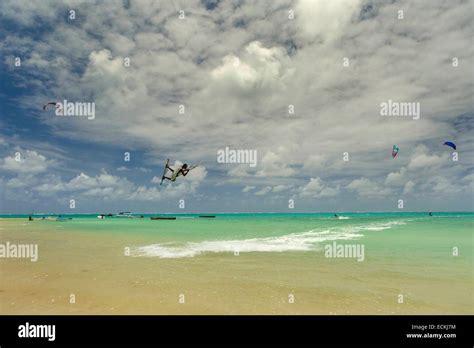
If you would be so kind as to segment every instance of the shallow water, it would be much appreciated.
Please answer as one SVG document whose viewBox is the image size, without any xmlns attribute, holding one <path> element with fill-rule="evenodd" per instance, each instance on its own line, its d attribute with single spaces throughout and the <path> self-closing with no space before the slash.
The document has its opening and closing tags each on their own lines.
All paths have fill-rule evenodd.
<svg viewBox="0 0 474 348">
<path fill-rule="evenodd" d="M 425 213 L 342 213 L 343 219 L 334 219 L 332 214 L 220 214 L 214 219 L 202 219 L 195 215 L 177 215 L 177 220 L 150 220 L 147 214 L 144 219 L 98 219 L 94 216 L 73 216 L 71 221 L 29 221 L 23 216 L 4 216 L 0 221 L 0 243 L 37 244 L 40 249 L 37 263 L 28 259 L 0 258 L 2 281 L 0 288 L 0 308 L 2 313 L 66 314 L 85 313 L 114 314 L 120 313 L 147 314 L 437 314 L 464 314 L 473 312 L 472 255 L 474 213 L 436 213 L 431 218 Z M 364 247 L 363 260 L 352 257 L 327 258 L 326 245 L 354 244 Z M 453 248 L 458 248 L 458 256 L 453 256 Z M 69 303 L 73 294 L 76 303 Z"/>
</svg>

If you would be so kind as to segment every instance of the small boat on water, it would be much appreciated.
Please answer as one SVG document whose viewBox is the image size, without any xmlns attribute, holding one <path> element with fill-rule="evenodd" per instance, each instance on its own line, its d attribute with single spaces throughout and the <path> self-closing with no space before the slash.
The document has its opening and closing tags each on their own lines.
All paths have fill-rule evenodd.
<svg viewBox="0 0 474 348">
<path fill-rule="evenodd" d="M 151 220 L 176 220 L 176 217 L 150 217 Z"/>
<path fill-rule="evenodd" d="M 28 219 L 30 221 L 34 221 L 38 220 L 45 221 L 65 221 L 72 220 L 72 218 L 70 217 L 65 217 L 61 215 L 55 216 L 43 216 L 40 218 L 33 218 L 33 216 L 29 214 Z"/>
<path fill-rule="evenodd" d="M 28 218 L 29 221 L 37 221 L 35 220 L 41 221 L 45 221 L 49 220 L 47 221 L 53 220 L 53 221 L 57 220 L 57 218 L 55 219 L 51 216 L 44 216 L 36 218 L 36 217 L 34 218 L 30 215 Z M 36 213 L 35 215 L 37 215 Z"/>
<path fill-rule="evenodd" d="M 213 215 L 200 215 L 199 218 L 214 218 L 217 216 Z"/>
<path fill-rule="evenodd" d="M 101 214 L 96 216 L 98 217 L 96 218 L 101 219 L 105 219 L 107 217 L 114 217 L 113 214 Z"/>
<path fill-rule="evenodd" d="M 117 214 L 113 215 L 114 218 L 132 218 L 131 212 L 120 212 Z"/>
<path fill-rule="evenodd" d="M 142 215 L 132 215 L 131 212 L 119 212 L 118 214 L 112 215 L 110 214 L 106 216 L 110 216 L 114 218 L 144 218 L 144 216 Z"/>
</svg>

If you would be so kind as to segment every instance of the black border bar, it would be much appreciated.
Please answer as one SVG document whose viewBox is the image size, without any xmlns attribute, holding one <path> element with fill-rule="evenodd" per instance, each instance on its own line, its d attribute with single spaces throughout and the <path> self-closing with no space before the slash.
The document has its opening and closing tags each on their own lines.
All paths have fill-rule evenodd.
<svg viewBox="0 0 474 348">
<path fill-rule="evenodd" d="M 128 345 L 132 346 L 155 345 L 212 345 L 246 344 L 267 345 L 283 344 L 288 346 L 303 345 L 378 345 L 382 344 L 396 346 L 402 345 L 427 346 L 443 345 L 451 347 L 456 346 L 473 346 L 473 316 L 456 316 L 452 315 L 442 316 L 340 316 L 89 316 L 5 316 L 0 316 L 1 333 L 0 338 L 0 348 L 17 346 L 94 345 Z M 55 340 L 51 342 L 46 338 L 22 338 L 18 336 L 19 326 L 26 323 L 38 325 L 55 325 Z M 455 334 L 456 338 L 408 338 L 406 334 L 427 334 Z"/>
</svg>

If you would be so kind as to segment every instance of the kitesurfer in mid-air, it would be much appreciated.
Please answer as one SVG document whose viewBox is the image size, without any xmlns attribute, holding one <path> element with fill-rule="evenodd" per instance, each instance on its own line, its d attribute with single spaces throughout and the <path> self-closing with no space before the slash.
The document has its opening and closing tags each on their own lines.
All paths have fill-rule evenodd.
<svg viewBox="0 0 474 348">
<path fill-rule="evenodd" d="M 167 163 L 166 165 L 166 169 L 170 170 L 172 174 L 170 178 L 165 175 L 161 178 L 166 179 L 167 179 L 174 182 L 178 176 L 183 175 L 181 176 L 186 176 L 189 172 L 192 169 L 188 169 L 188 166 L 185 162 L 183 165 L 176 167 L 178 168 L 172 169 Z"/>
<path fill-rule="evenodd" d="M 160 185 L 162 185 L 163 181 L 166 179 L 172 182 L 175 182 L 178 176 L 185 176 L 192 170 L 198 167 L 200 165 L 194 165 L 188 166 L 186 163 L 182 164 L 176 164 L 174 169 L 169 166 L 169 162 L 170 160 L 168 159 L 165 164 L 165 166 L 161 180 Z M 167 176 L 168 171 L 170 172 L 169 176 Z"/>
</svg>

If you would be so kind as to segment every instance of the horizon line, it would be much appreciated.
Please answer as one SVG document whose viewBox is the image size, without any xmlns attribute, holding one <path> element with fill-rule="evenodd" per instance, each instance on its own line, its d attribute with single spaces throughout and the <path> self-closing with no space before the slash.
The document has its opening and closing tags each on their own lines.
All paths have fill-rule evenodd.
<svg viewBox="0 0 474 348">
<path fill-rule="evenodd" d="M 205 214 L 350 214 L 373 213 L 441 213 L 474 213 L 474 211 L 436 211 L 424 210 L 422 211 L 330 211 L 308 212 L 188 212 L 182 213 L 170 212 L 158 213 L 160 212 L 152 213 L 143 213 L 139 212 L 135 213 L 131 213 L 131 215 L 151 215 L 155 214 L 160 215 L 187 215 L 194 214 L 192 215 Z M 0 213 L 0 216 L 11 215 L 23 215 L 27 216 L 32 215 L 107 215 L 103 213 L 92 212 L 90 213 Z M 119 214 L 117 213 L 106 213 L 109 214 Z"/>
</svg>

